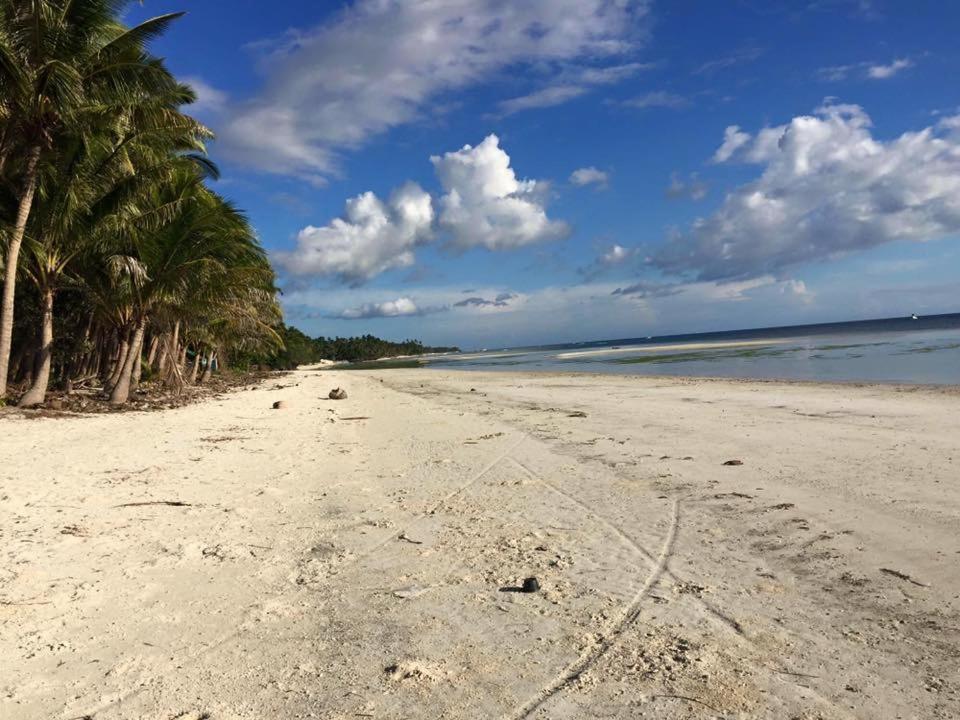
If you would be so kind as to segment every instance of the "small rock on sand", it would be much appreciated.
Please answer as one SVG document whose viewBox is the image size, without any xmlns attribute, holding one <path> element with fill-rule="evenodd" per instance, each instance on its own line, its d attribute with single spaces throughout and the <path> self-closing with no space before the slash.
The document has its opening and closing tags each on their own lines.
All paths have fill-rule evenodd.
<svg viewBox="0 0 960 720">
<path fill-rule="evenodd" d="M 346 399 L 347 395 L 346 391 L 340 388 L 336 388 L 331 390 L 327 397 L 333 400 L 339 400 Z"/>
<path fill-rule="evenodd" d="M 272 408 L 275 409 L 284 409 L 288 406 L 286 402 L 281 400 L 280 401 L 276 401 L 272 404 Z"/>
<path fill-rule="evenodd" d="M 728 460 L 723 463 L 724 466 L 738 466 L 743 465 L 743 461 L 738 459 L 731 459 L 733 460 Z"/>
</svg>

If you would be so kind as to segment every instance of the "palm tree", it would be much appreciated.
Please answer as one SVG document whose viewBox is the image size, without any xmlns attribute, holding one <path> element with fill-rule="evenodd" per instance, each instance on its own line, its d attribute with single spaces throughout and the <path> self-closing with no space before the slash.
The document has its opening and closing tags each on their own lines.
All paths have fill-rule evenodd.
<svg viewBox="0 0 960 720">
<path fill-rule="evenodd" d="M 194 163 L 202 156 L 204 139 L 210 135 L 208 130 L 177 110 L 177 106 L 194 97 L 189 88 L 181 86 L 162 96 L 145 98 L 134 108 L 116 107 L 111 115 L 102 112 L 77 132 L 67 137 L 50 168 L 40 179 L 40 193 L 28 230 L 30 257 L 26 264 L 28 276 L 34 281 L 43 300 L 40 364 L 32 386 L 20 400 L 21 408 L 43 402 L 49 380 L 49 366 L 52 346 L 54 297 L 69 265 L 89 245 L 101 237 L 111 237 L 129 230 L 123 224 L 129 222 L 148 227 L 157 222 L 154 218 L 161 210 L 135 217 L 137 201 L 149 186 L 166 178 L 172 156 L 181 155 Z M 209 162 L 198 162 L 202 169 L 210 169 Z"/>
<path fill-rule="evenodd" d="M 163 31 L 179 14 L 161 16 L 129 29 L 116 19 L 126 2 L 119 0 L 6 0 L 0 6 L 0 174 L 12 167 L 18 168 L 11 178 L 17 197 L 14 223 L 6 238 L 3 293 L 0 302 L 0 400 L 6 395 L 14 316 L 14 299 L 20 252 L 43 167 L 55 159 L 64 139 L 95 116 L 118 106 L 130 106 L 145 96 L 172 91 L 178 85 L 161 61 L 145 53 L 144 44 Z"/>
<path fill-rule="evenodd" d="M 147 217 L 160 217 L 160 223 L 132 233 L 106 262 L 112 273 L 116 317 L 123 317 L 130 339 L 109 398 L 112 403 L 126 403 L 134 370 L 140 358 L 145 333 L 151 319 L 176 316 L 203 327 L 211 362 L 219 345 L 237 344 L 234 335 L 246 335 L 247 341 L 279 344 L 279 335 L 270 327 L 279 321 L 273 272 L 246 219 L 229 203 L 205 187 L 203 174 L 191 163 L 183 161 L 174 164 L 169 176 L 143 199 L 137 221 Z"/>
</svg>

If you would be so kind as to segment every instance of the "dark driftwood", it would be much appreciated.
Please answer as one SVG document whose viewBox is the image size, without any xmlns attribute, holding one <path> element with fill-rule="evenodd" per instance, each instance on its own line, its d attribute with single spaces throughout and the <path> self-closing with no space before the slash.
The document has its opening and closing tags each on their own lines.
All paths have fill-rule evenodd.
<svg viewBox="0 0 960 720">
<path fill-rule="evenodd" d="M 154 505 L 161 505 L 177 507 L 193 506 L 191 503 L 180 501 L 142 501 L 140 502 L 133 502 L 116 505 L 114 507 L 118 508 L 125 507 L 147 506 Z"/>
</svg>

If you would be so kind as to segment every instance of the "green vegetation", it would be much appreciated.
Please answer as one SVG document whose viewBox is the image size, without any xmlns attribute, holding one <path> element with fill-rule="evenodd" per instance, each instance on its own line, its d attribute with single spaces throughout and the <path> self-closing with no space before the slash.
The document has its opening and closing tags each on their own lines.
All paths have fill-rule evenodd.
<svg viewBox="0 0 960 720">
<path fill-rule="evenodd" d="M 6 398 L 8 380 L 23 392 L 21 406 L 41 404 L 52 382 L 69 389 L 80 383 L 97 382 L 113 403 L 124 404 L 137 384 L 148 375 L 174 388 L 207 380 L 214 369 L 232 359 L 265 356 L 282 348 L 274 273 L 245 216 L 206 185 L 218 172 L 206 156 L 204 144 L 213 134 L 182 110 L 196 99 L 190 87 L 178 81 L 146 46 L 180 17 L 170 13 L 129 29 L 118 20 L 128 3 L 121 0 L 5 0 L 0 6 L 0 246 L 3 250 L 3 291 L 0 312 L 0 402 Z"/>
<path fill-rule="evenodd" d="M 269 363 L 272 367 L 283 369 L 293 368 L 299 365 L 315 363 L 321 360 L 336 360 L 354 363 L 367 362 L 397 356 L 416 356 L 428 353 L 451 352 L 459 351 L 457 347 L 428 347 L 415 340 L 409 340 L 399 343 L 383 340 L 370 335 L 348 338 L 310 338 L 295 327 L 284 326 L 281 331 L 284 347 L 270 358 Z M 417 361 L 412 361 L 414 366 L 420 365 Z"/>
</svg>

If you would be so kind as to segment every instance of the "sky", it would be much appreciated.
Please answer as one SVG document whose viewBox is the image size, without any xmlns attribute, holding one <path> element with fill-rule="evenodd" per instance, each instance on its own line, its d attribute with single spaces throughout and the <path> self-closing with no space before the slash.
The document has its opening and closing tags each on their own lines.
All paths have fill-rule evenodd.
<svg viewBox="0 0 960 720">
<path fill-rule="evenodd" d="M 190 111 L 217 133 L 209 151 L 223 173 L 215 188 L 247 211 L 277 270 L 287 322 L 314 336 L 375 335 L 465 348 L 502 347 L 960 311 L 960 44 L 960 4 L 928 0 L 661 0 L 146 0 L 126 13 L 131 24 L 165 12 L 187 12 L 153 48 L 199 95 Z"/>
</svg>

